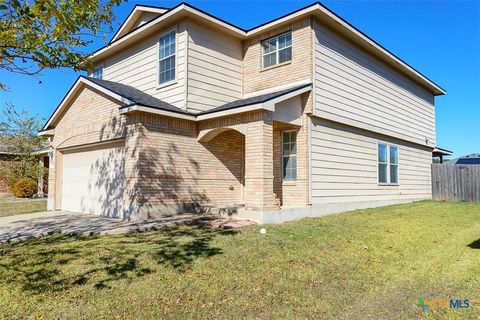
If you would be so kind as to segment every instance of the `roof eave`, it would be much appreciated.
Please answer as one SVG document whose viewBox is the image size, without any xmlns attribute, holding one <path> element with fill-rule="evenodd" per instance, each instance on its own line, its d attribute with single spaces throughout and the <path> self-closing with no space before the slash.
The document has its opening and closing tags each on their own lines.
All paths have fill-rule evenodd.
<svg viewBox="0 0 480 320">
<path fill-rule="evenodd" d="M 448 150 L 437 147 L 435 147 L 432 151 L 432 153 L 439 155 L 452 155 L 453 153 L 453 151 Z"/>
<path fill-rule="evenodd" d="M 442 95 L 446 94 L 446 91 L 419 71 L 414 68 L 377 42 L 354 26 L 320 3 L 320 1 L 311 7 L 311 13 L 317 18 L 341 34 L 354 41 L 358 45 L 368 52 L 372 53 L 391 66 L 406 75 L 414 81 L 426 88 L 435 95 Z"/>
<path fill-rule="evenodd" d="M 131 104 L 133 105 L 124 106 L 119 108 L 121 114 L 129 114 L 133 112 L 144 112 L 161 115 L 188 120 L 195 121 L 196 119 L 195 115 L 187 113 L 173 111 L 145 105 L 139 104 Z"/>
</svg>

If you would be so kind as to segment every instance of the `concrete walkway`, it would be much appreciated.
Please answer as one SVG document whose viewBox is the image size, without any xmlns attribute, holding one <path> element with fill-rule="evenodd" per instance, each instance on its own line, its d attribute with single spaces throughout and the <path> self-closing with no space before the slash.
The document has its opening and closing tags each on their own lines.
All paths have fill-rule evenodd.
<svg viewBox="0 0 480 320">
<path fill-rule="evenodd" d="M 138 232 L 150 230 L 155 230 L 164 227 L 169 227 L 193 221 L 202 218 L 202 216 L 189 214 L 178 215 L 164 218 L 160 220 L 152 220 L 136 222 L 126 222 L 121 220 L 86 214 L 75 213 L 60 211 L 51 211 L 47 212 L 40 212 L 29 214 L 24 214 L 4 217 L 0 217 L 0 243 L 20 241 L 32 238 L 48 235 L 58 231 L 71 235 L 85 235 L 119 234 L 137 231 Z"/>
</svg>

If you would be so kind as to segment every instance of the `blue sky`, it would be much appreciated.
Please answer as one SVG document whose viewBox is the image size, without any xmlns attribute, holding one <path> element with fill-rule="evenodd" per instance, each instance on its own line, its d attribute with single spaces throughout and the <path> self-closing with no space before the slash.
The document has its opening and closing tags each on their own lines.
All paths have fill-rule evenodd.
<svg viewBox="0 0 480 320">
<path fill-rule="evenodd" d="M 436 112 L 437 146 L 454 151 L 454 156 L 459 156 L 480 151 L 480 1 L 324 1 L 322 3 L 431 79 L 447 91 L 447 96 L 436 97 Z M 9 102 L 21 109 L 26 109 L 46 119 L 56 107 L 79 74 L 69 70 L 44 71 L 41 78 L 42 84 L 32 78 L 0 72 L 0 81 L 10 86 L 10 92 L 0 92 L 0 107 Z M 210 13 L 244 28 L 250 28 L 311 3 L 312 1 L 190 1 L 188 2 Z M 118 27 L 136 3 L 169 7 L 175 6 L 178 1 L 128 1 L 115 10 L 117 15 L 114 25 L 114 30 Z M 100 39 L 91 46 L 92 51 L 104 45 L 104 41 Z"/>
</svg>

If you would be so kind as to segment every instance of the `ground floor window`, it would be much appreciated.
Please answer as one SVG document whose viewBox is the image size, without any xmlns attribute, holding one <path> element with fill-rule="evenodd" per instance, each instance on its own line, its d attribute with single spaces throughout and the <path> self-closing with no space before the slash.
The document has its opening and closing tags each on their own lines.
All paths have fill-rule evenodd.
<svg viewBox="0 0 480 320">
<path fill-rule="evenodd" d="M 398 163 L 398 147 L 394 145 L 390 145 L 382 143 L 378 143 L 378 183 L 383 184 L 398 184 L 398 170 L 399 172 Z"/>
<path fill-rule="evenodd" d="M 283 180 L 287 181 L 291 181 L 296 180 L 297 174 L 297 131 L 291 130 L 287 131 L 282 131 L 282 174 Z"/>
</svg>

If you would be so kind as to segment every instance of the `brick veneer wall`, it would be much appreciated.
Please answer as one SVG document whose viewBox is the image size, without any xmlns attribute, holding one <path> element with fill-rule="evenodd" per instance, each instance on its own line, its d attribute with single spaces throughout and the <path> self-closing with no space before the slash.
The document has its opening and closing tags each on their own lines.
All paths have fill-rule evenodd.
<svg viewBox="0 0 480 320">
<path fill-rule="evenodd" d="M 233 130 L 222 132 L 206 143 L 197 142 L 197 130 L 195 122 L 142 113 L 138 113 L 130 117 L 139 124 L 138 144 L 139 152 L 135 171 L 136 177 L 131 176 L 127 177 L 137 181 L 137 204 L 141 206 L 179 206 L 183 204 L 210 205 L 242 204 L 243 200 L 245 139 L 242 134 Z"/>
<path fill-rule="evenodd" d="M 312 48 L 313 38 L 312 23 L 311 19 L 304 19 L 269 31 L 244 41 L 243 83 L 243 93 L 245 94 L 305 79 L 312 79 L 313 74 L 312 70 L 313 58 L 313 53 Z M 262 50 L 261 41 L 292 30 L 292 59 L 290 63 L 273 67 L 262 69 Z"/>
<path fill-rule="evenodd" d="M 51 146 L 55 149 L 94 143 L 102 142 L 125 137 L 126 131 L 125 118 L 120 115 L 119 110 L 120 103 L 98 91 L 85 87 L 78 95 L 75 100 L 65 112 L 55 128 L 53 140 Z M 56 150 L 53 155 L 50 165 L 48 181 L 48 195 L 50 199 L 54 199 L 60 188 L 55 184 L 58 174 L 61 154 Z M 56 209 L 59 209 L 58 204 L 58 197 L 55 202 L 57 202 Z"/>
<path fill-rule="evenodd" d="M 119 116 L 118 111 L 118 103 L 87 87 L 65 113 L 55 130 L 52 146 L 57 148 L 102 142 L 125 137 L 125 165 L 126 185 L 124 195 L 124 203 L 132 209 L 140 207 L 180 207 L 185 204 L 222 206 L 240 204 L 245 204 L 246 209 L 259 210 L 271 210 L 279 207 L 280 202 L 274 198 L 274 176 L 281 177 L 281 170 L 274 169 L 275 163 L 281 159 L 278 149 L 279 133 L 283 126 L 273 123 L 271 111 L 256 111 L 199 122 L 195 122 L 139 112 L 126 116 Z M 275 186 L 277 197 L 281 197 L 284 206 L 305 204 L 308 193 L 306 155 L 306 130 L 300 126 L 298 137 L 298 176 L 296 184 Z M 49 175 L 49 197 L 54 198 L 60 187 L 55 187 L 55 180 L 62 178 L 57 173 L 61 165 L 61 153 L 57 150 L 54 155 Z M 222 131 L 206 141 L 198 141 L 201 133 L 219 129 Z M 273 150 L 277 142 L 277 153 Z"/>
<path fill-rule="evenodd" d="M 308 115 L 304 113 L 302 117 L 303 126 L 299 126 L 278 122 L 273 122 L 273 157 L 274 179 L 274 192 L 276 201 L 283 207 L 298 207 L 307 205 L 309 201 L 308 187 L 309 181 L 308 138 Z M 297 130 L 297 177 L 295 181 L 283 181 L 282 176 L 282 151 L 281 147 L 282 139 L 282 132 L 288 130 Z M 305 93 L 302 98 L 304 109 L 308 111 L 311 106 L 311 102 L 310 93 Z"/>
</svg>

